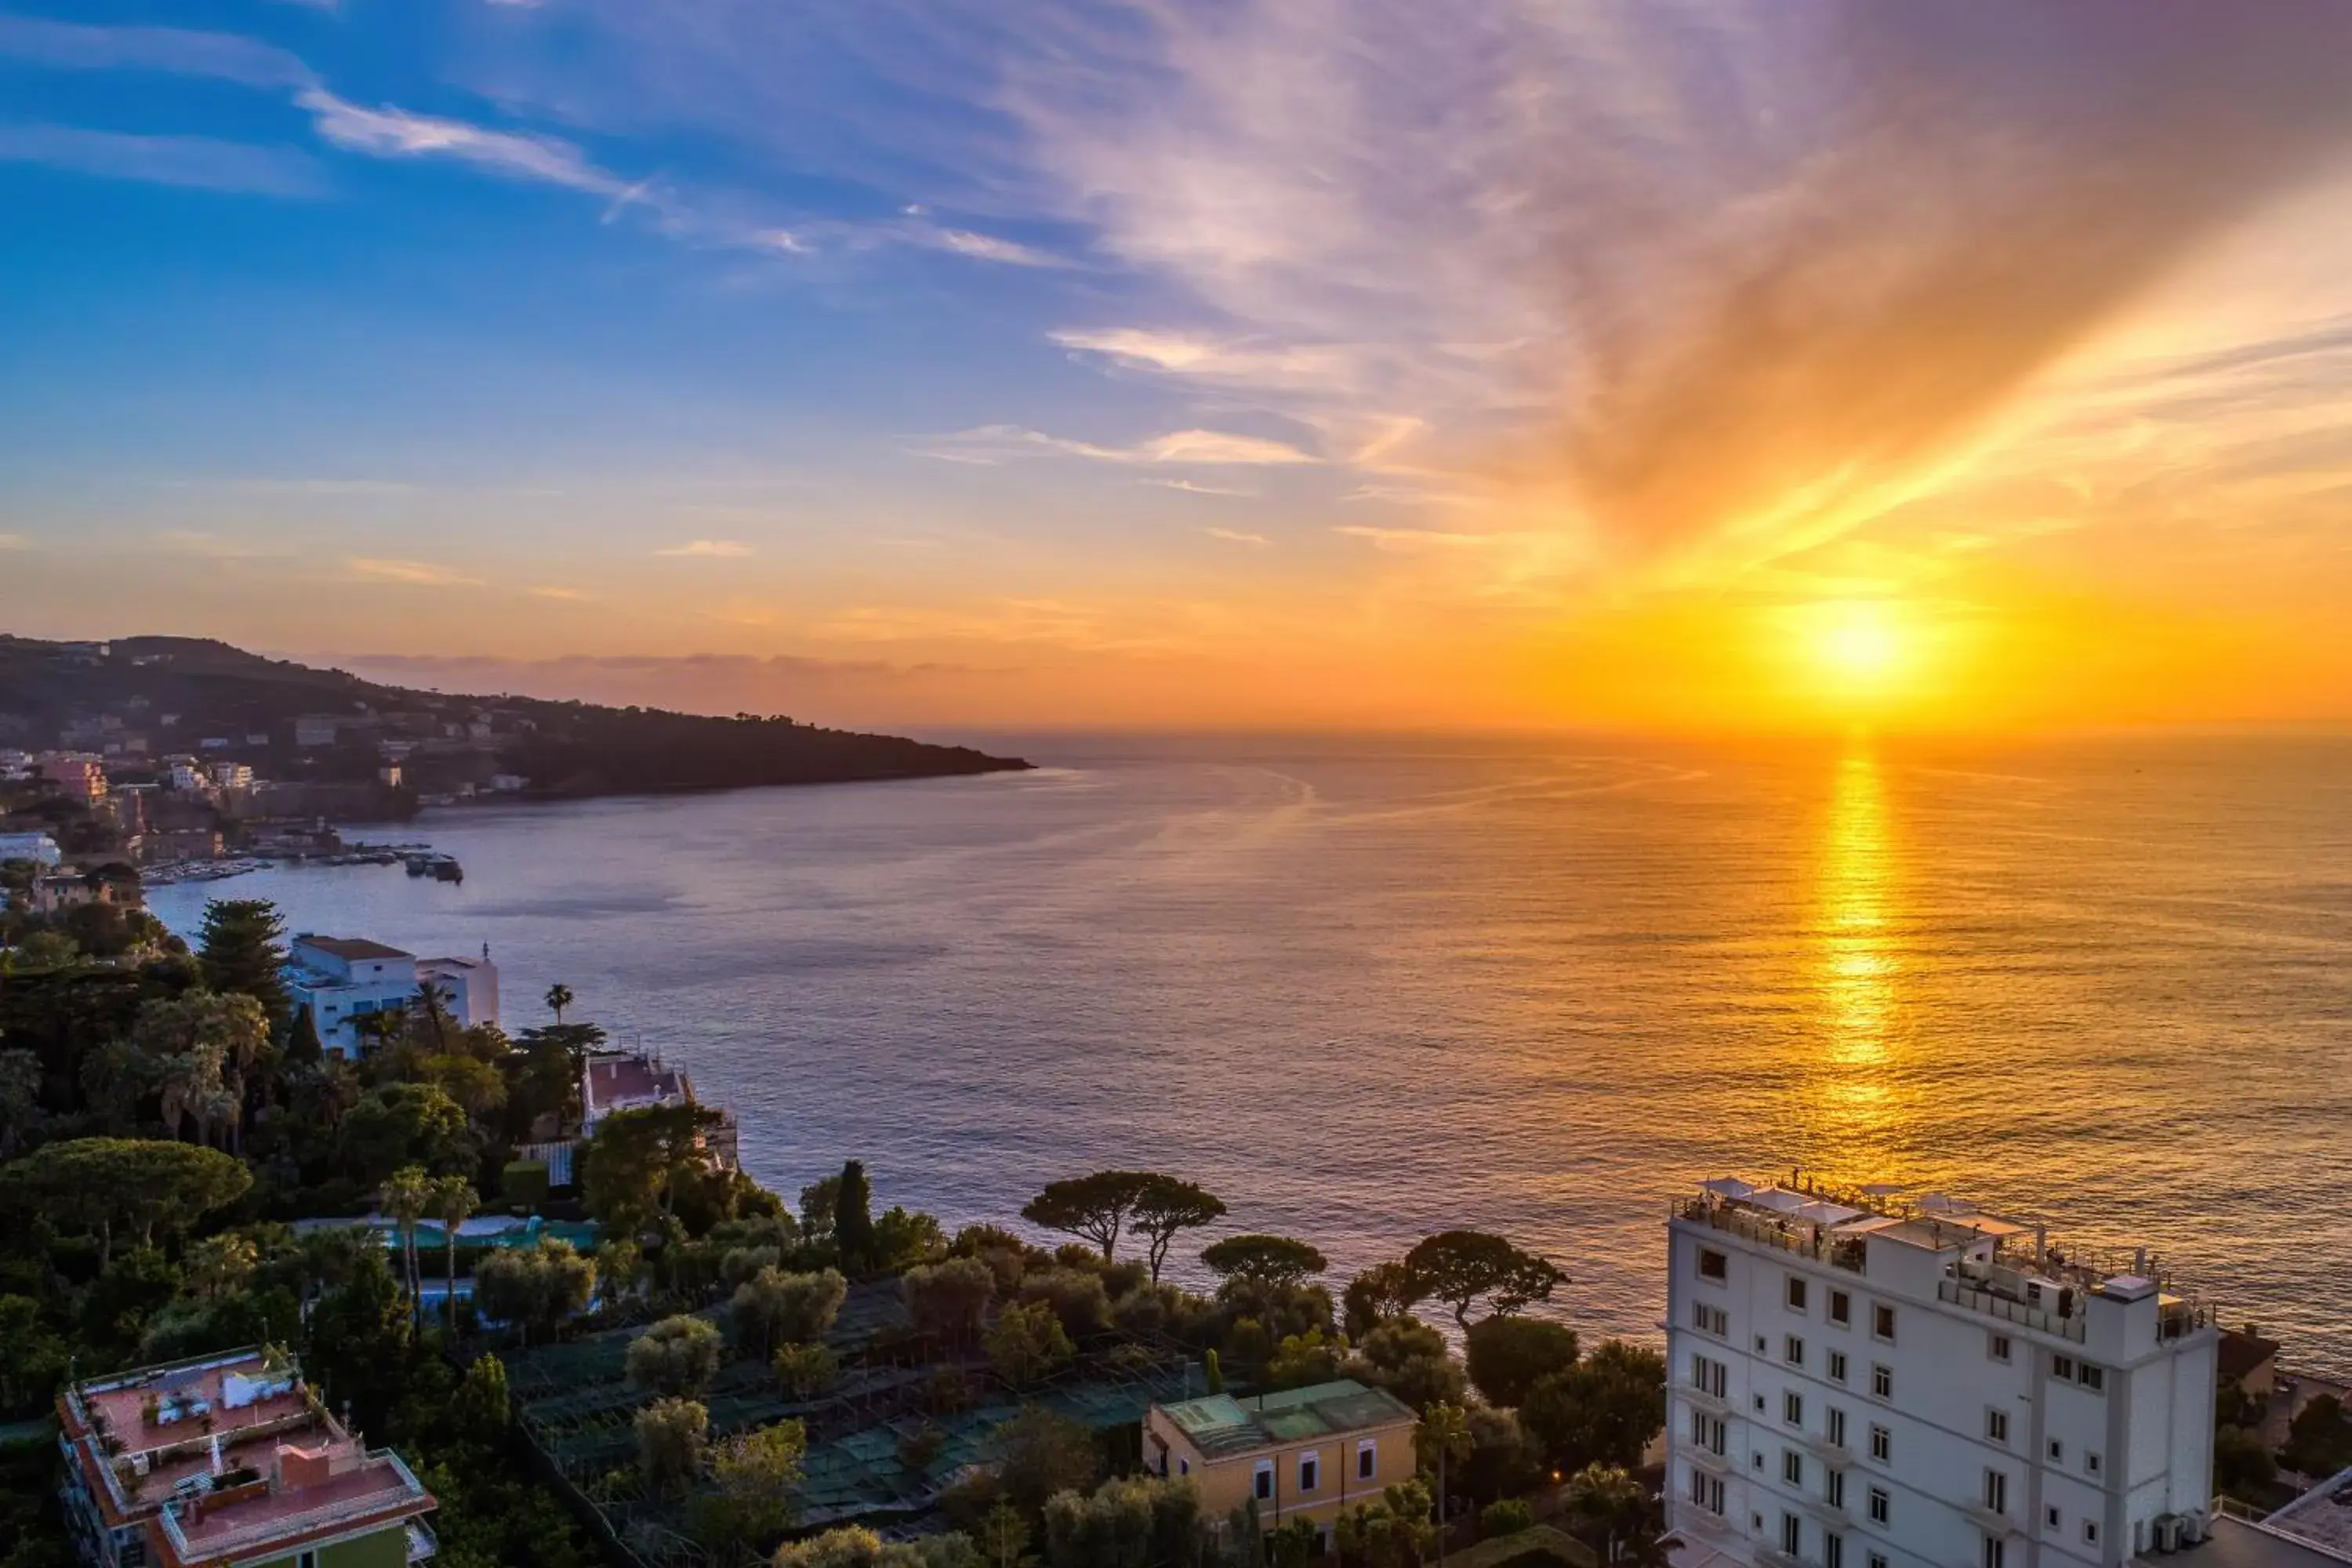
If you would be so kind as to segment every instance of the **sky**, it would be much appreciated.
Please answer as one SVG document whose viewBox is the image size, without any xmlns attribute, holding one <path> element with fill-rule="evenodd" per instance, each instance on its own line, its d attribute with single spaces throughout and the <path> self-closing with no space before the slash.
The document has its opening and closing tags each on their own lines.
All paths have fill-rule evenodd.
<svg viewBox="0 0 2352 1568">
<path fill-rule="evenodd" d="M 446 689 L 507 689 L 876 725 L 2021 730 L 2352 723 L 2352 10 L 2336 0 L 2088 0 L 1932 7 L 1860 0 L 0 0 L 0 627 L 31 636 L 201 635 Z"/>
</svg>

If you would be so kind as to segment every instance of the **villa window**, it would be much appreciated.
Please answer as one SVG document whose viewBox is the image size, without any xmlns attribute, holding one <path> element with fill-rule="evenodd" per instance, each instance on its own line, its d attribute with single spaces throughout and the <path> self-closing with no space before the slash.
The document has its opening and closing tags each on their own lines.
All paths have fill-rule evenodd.
<svg viewBox="0 0 2352 1568">
<path fill-rule="evenodd" d="M 1891 1368 L 1882 1363 L 1873 1365 L 1872 1377 L 1872 1390 L 1874 1396 L 1882 1399 L 1891 1399 L 1893 1375 Z"/>
<path fill-rule="evenodd" d="M 1805 1348 L 1803 1340 L 1796 1336 L 1784 1336 L 1784 1359 L 1789 1365 L 1801 1367 L 1804 1364 Z"/>
<path fill-rule="evenodd" d="M 1843 1448 L 1846 1440 L 1846 1413 L 1841 1408 L 1832 1406 L 1826 1410 L 1826 1439 L 1832 1445 Z"/>
<path fill-rule="evenodd" d="M 1896 1338 L 1895 1325 L 1896 1321 L 1895 1308 L 1882 1304 L 1874 1304 L 1873 1308 L 1873 1332 L 1874 1337 L 1892 1343 Z"/>
<path fill-rule="evenodd" d="M 2011 1361 L 2012 1350 L 2011 1337 L 2005 1334 L 1994 1333 L 1989 1337 L 1989 1353 L 1993 1360 L 2006 1363 Z"/>
<path fill-rule="evenodd" d="M 1310 1493 L 1317 1489 L 1319 1480 L 1319 1458 L 1314 1454 L 1301 1455 L 1298 1466 L 1298 1489 L 1303 1493 Z"/>
<path fill-rule="evenodd" d="M 1881 1463 L 1891 1462 L 1891 1431 L 1883 1426 L 1873 1425 L 1870 1429 L 1869 1439 L 1869 1451 L 1873 1460 Z"/>
<path fill-rule="evenodd" d="M 1986 1436 L 1989 1440 L 1995 1443 L 2006 1445 L 2009 1438 L 2009 1416 L 2007 1411 L 1998 1408 L 1988 1408 L 1986 1415 Z"/>
<path fill-rule="evenodd" d="M 2072 1381 L 2074 1374 L 2074 1363 L 2070 1356 L 2057 1355 L 2053 1358 L 2052 1368 L 2052 1375 L 2056 1379 L 2062 1381 Z"/>
<path fill-rule="evenodd" d="M 1848 1324 L 1851 1320 L 1851 1298 L 1849 1293 L 1843 1290 L 1832 1289 L 1829 1294 L 1828 1316 L 1831 1322 L 1842 1325 Z"/>
<path fill-rule="evenodd" d="M 1808 1303 L 1808 1282 L 1802 1277 L 1791 1275 L 1786 1280 L 1786 1303 L 1790 1310 L 1801 1312 L 1806 1310 Z"/>
<path fill-rule="evenodd" d="M 1801 1487 L 1803 1480 L 1803 1464 L 1802 1456 L 1795 1450 L 1783 1450 L 1783 1479 L 1789 1485 Z"/>
<path fill-rule="evenodd" d="M 1698 1273 L 1700 1278 L 1719 1282 L 1727 1279 L 1727 1261 L 1726 1253 L 1714 1248 L 1702 1247 L 1698 1253 Z"/>
<path fill-rule="evenodd" d="M 1801 1522 L 1798 1515 L 1785 1511 L 1781 1517 L 1781 1549 L 1789 1556 L 1795 1557 L 1800 1553 L 1801 1547 Z"/>
<path fill-rule="evenodd" d="M 1804 1418 L 1803 1400 L 1801 1394 L 1790 1391 L 1784 1394 L 1783 1422 L 1793 1426 L 1802 1426 Z"/>
<path fill-rule="evenodd" d="M 1371 1479 L 1375 1478 L 1377 1469 L 1377 1448 L 1375 1440 L 1367 1439 L 1360 1442 L 1357 1450 L 1357 1475 L 1360 1479 Z"/>
<path fill-rule="evenodd" d="M 1982 1498 L 1985 1508 L 1995 1513 L 2006 1514 L 2007 1489 L 2007 1478 L 2004 1472 L 1989 1468 L 1984 1472 Z"/>
<path fill-rule="evenodd" d="M 2080 1364 L 2079 1378 L 2082 1386 L 2094 1392 L 2104 1393 L 2104 1369 L 2092 1363 L 2084 1363 Z"/>
<path fill-rule="evenodd" d="M 1847 1358 L 1844 1352 L 1833 1350 L 1828 1352 L 1827 1364 L 1828 1375 L 1833 1382 L 1843 1383 L 1847 1381 L 1848 1368 Z"/>
<path fill-rule="evenodd" d="M 1867 1502 L 1868 1518 L 1875 1524 L 1885 1525 L 1890 1522 L 1891 1510 L 1891 1496 L 1885 1489 L 1874 1486 L 1869 1489 Z"/>
<path fill-rule="evenodd" d="M 1824 1498 L 1828 1505 L 1834 1508 L 1843 1508 L 1845 1501 L 1845 1472 L 1832 1468 L 1825 1471 Z"/>
<path fill-rule="evenodd" d="M 1271 1500 L 1274 1495 L 1275 1480 L 1275 1468 L 1272 1460 L 1260 1460 L 1255 1467 L 1254 1479 L 1254 1496 L 1260 1500 Z"/>
</svg>

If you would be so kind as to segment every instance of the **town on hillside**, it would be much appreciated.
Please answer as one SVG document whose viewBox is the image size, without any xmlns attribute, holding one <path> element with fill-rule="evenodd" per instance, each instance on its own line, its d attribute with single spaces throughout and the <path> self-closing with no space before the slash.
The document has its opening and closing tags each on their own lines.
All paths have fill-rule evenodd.
<svg viewBox="0 0 2352 1568">
<path fill-rule="evenodd" d="M 2278 1365 L 2278 1348 L 2147 1253 L 2097 1254 L 1948 1194 L 1710 1176 L 1662 1216 L 1663 1345 L 1579 1331 L 1570 1258 L 1550 1258 L 1465 1222 L 1341 1277 L 1313 1238 L 1269 1230 L 1247 1197 L 1155 1170 L 1039 1171 L 1019 1213 L 944 1219 L 891 1201 L 893 1151 L 863 1151 L 787 1199 L 745 1172 L 735 1117 L 702 1098 L 677 1052 L 615 1049 L 567 986 L 506 997 L 491 955 L 422 956 L 353 932 L 288 932 L 267 902 L 216 900 L 192 947 L 128 904 L 43 910 L 15 890 L 0 969 L 0 1563 L 226 1568 L 277 1563 L 652 1568 L 1011 1568 L 1624 1564 L 1740 1568 L 2116 1568 L 2179 1556 L 2184 1568 L 2340 1568 L 2352 1559 L 2352 1433 L 2343 1387 Z"/>
</svg>

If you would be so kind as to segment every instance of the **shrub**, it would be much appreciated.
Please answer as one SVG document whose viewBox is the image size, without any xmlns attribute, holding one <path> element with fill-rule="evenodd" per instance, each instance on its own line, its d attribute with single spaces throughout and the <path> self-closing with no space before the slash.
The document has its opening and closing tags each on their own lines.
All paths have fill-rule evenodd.
<svg viewBox="0 0 2352 1568">
<path fill-rule="evenodd" d="M 641 1476 L 649 1490 L 663 1493 L 688 1487 L 701 1470 L 707 1445 L 709 1415 L 703 1404 L 678 1398 L 663 1398 L 640 1408 L 635 1419 Z"/>
<path fill-rule="evenodd" d="M 691 1316 L 675 1316 L 657 1322 L 630 1344 L 626 1356 L 627 1379 L 635 1386 L 673 1397 L 697 1394 L 708 1386 L 720 1362 L 722 1337 L 709 1322 Z"/>
<path fill-rule="evenodd" d="M 724 1251 L 720 1258 L 719 1277 L 722 1283 L 730 1289 L 738 1288 L 765 1268 L 781 1267 L 782 1256 L 782 1249 L 774 1245 L 734 1246 Z"/>
<path fill-rule="evenodd" d="M 535 1212 L 544 1205 L 551 1187 L 548 1165 L 542 1161 L 517 1160 L 504 1164 L 501 1175 L 501 1193 L 508 1205 Z"/>
<path fill-rule="evenodd" d="M 1479 1536 L 1481 1540 L 1513 1534 L 1530 1529 L 1535 1521 L 1532 1510 L 1526 1501 L 1517 1499 L 1505 1499 L 1486 1505 L 1479 1514 Z"/>
<path fill-rule="evenodd" d="M 763 1268 L 736 1289 L 730 1306 L 738 1341 L 754 1353 L 766 1358 L 780 1343 L 817 1342 L 830 1329 L 846 1295 L 846 1281 L 839 1272 L 830 1268 L 816 1274 L 787 1274 L 774 1267 Z"/>
<path fill-rule="evenodd" d="M 1571 1366 L 1578 1358 L 1578 1339 L 1573 1330 L 1558 1323 L 1518 1316 L 1493 1316 L 1472 1324 L 1464 1335 L 1468 1379 L 1491 1405 L 1516 1408 L 1540 1378 Z"/>
<path fill-rule="evenodd" d="M 838 1362 L 833 1352 L 822 1343 L 788 1342 L 777 1349 L 771 1364 L 783 1392 L 797 1400 L 814 1398 L 832 1384 L 838 1372 Z"/>
<path fill-rule="evenodd" d="M 1025 1388 L 1074 1354 L 1074 1345 L 1047 1302 L 1013 1303 L 1004 1308 L 986 1341 L 986 1352 L 992 1369 L 1013 1389 Z"/>
<path fill-rule="evenodd" d="M 1071 1336 L 1081 1337 L 1099 1331 L 1108 1325 L 1110 1306 L 1100 1274 L 1063 1267 L 1029 1271 L 1017 1293 L 1023 1302 L 1046 1305 Z"/>
<path fill-rule="evenodd" d="M 971 1258 L 952 1258 L 938 1264 L 911 1269 L 901 1279 L 901 1292 L 916 1326 L 957 1349 L 971 1344 L 977 1337 L 996 1289 L 996 1277 L 986 1263 Z"/>
</svg>

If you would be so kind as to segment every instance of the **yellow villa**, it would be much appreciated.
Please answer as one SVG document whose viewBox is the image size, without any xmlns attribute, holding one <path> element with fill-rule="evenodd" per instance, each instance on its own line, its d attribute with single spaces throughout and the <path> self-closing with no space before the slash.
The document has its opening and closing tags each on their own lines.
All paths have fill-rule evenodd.
<svg viewBox="0 0 2352 1568">
<path fill-rule="evenodd" d="M 1265 1529 L 1297 1519 L 1312 1520 L 1327 1550 L 1332 1524 L 1343 1510 L 1372 1500 L 1387 1487 L 1410 1479 L 1416 1470 L 1414 1411 L 1391 1394 L 1349 1379 L 1241 1399 L 1223 1394 L 1149 1409 L 1143 1420 L 1143 1451 L 1147 1467 L 1159 1475 L 1192 1477 L 1200 1486 L 1207 1515 L 1218 1519 L 1255 1500 Z"/>
</svg>

